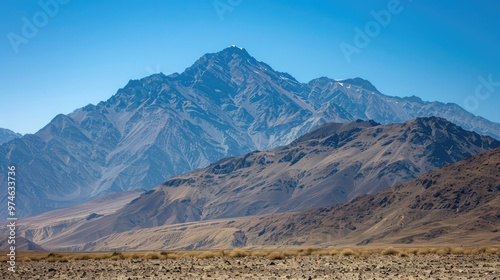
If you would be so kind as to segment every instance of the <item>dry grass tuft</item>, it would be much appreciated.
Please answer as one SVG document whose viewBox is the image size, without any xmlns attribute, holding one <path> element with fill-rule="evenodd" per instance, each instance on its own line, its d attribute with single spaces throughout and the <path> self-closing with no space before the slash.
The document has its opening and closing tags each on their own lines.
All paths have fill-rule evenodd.
<svg viewBox="0 0 500 280">
<path fill-rule="evenodd" d="M 351 249 L 343 249 L 340 253 L 341 256 L 355 256 L 357 255 L 355 251 Z"/>
<path fill-rule="evenodd" d="M 156 253 L 146 253 L 148 254 L 144 255 L 144 258 L 147 259 L 160 259 L 160 256 Z"/>
<path fill-rule="evenodd" d="M 334 248 L 328 250 L 328 255 L 334 256 L 335 255 L 340 255 L 341 251 L 341 250 Z"/>
<path fill-rule="evenodd" d="M 21 262 L 45 261 L 50 262 L 62 262 L 86 260 L 114 260 L 116 261 L 126 259 L 169 259 L 192 258 L 215 258 L 219 257 L 230 258 L 256 257 L 263 258 L 268 258 L 274 260 L 292 257 L 323 256 L 341 256 L 346 257 L 350 256 L 365 257 L 373 255 L 407 257 L 413 255 L 484 255 L 484 254 L 500 256 L 500 247 L 496 246 L 492 247 L 476 247 L 448 246 L 446 247 L 395 248 L 360 247 L 319 249 L 309 248 L 305 249 L 267 250 L 263 249 L 259 250 L 246 250 L 242 249 L 224 250 L 180 251 L 144 252 L 39 252 L 23 251 L 18 253 L 17 260 Z M 8 252 L 4 251 L 5 253 L 0 254 L 0 261 L 6 261 Z"/>
<path fill-rule="evenodd" d="M 66 262 L 69 260 L 66 257 L 61 254 L 57 253 L 50 253 L 46 256 L 48 257 L 42 258 L 42 259 L 48 262 Z"/>
<path fill-rule="evenodd" d="M 247 251 L 246 251 L 239 249 L 233 249 L 229 254 L 230 257 L 236 258 L 240 258 L 249 256 L 251 254 Z"/>
<path fill-rule="evenodd" d="M 381 253 L 383 255 L 397 255 L 401 253 L 401 251 L 399 250 L 397 250 L 393 248 L 386 248 L 388 249 L 384 249 Z"/>
<path fill-rule="evenodd" d="M 111 260 L 121 260 L 125 259 L 125 255 L 124 257 L 123 253 L 119 252 L 113 252 L 111 256 L 108 258 Z"/>
<path fill-rule="evenodd" d="M 202 252 L 196 257 L 201 258 L 206 258 L 204 259 L 219 257 L 221 256 L 220 252 L 206 251 L 204 252 Z"/>
<path fill-rule="evenodd" d="M 285 258 L 285 254 L 283 252 L 275 251 L 276 252 L 271 252 L 267 257 L 271 260 L 280 260 Z"/>
<path fill-rule="evenodd" d="M 309 256 L 318 251 L 320 249 L 308 248 L 304 250 L 302 249 L 298 250 L 297 254 L 293 254 L 295 255 L 302 256 Z"/>
<path fill-rule="evenodd" d="M 256 257 L 266 257 L 270 254 L 269 251 L 261 250 L 256 250 L 254 251 L 249 251 L 251 255 L 251 256 Z"/>
<path fill-rule="evenodd" d="M 76 260 L 88 260 L 92 258 L 88 255 L 80 255 L 82 256 L 77 256 L 72 259 Z"/>
<path fill-rule="evenodd" d="M 500 256 L 500 247 L 488 247 L 490 248 L 486 248 L 485 253 L 488 254 L 492 254 Z"/>
<path fill-rule="evenodd" d="M 409 248 L 411 249 L 407 249 L 406 252 L 407 254 L 416 255 L 419 251 L 419 249 L 415 248 Z"/>
<path fill-rule="evenodd" d="M 452 250 L 452 248 L 448 246 L 449 247 L 446 247 L 434 249 L 433 253 L 439 255 L 447 255 L 451 254 Z"/>
<path fill-rule="evenodd" d="M 432 252 L 434 251 L 430 248 L 420 248 L 419 250 L 418 248 L 416 254 L 419 255 L 426 255 L 434 253 Z"/>
<path fill-rule="evenodd" d="M 128 257 L 131 259 L 140 259 L 141 257 L 137 254 L 133 254 Z"/>
<path fill-rule="evenodd" d="M 163 259 L 177 259 L 181 256 L 178 255 L 180 254 L 176 252 L 171 252 L 164 251 L 160 252 L 160 257 Z"/>
</svg>

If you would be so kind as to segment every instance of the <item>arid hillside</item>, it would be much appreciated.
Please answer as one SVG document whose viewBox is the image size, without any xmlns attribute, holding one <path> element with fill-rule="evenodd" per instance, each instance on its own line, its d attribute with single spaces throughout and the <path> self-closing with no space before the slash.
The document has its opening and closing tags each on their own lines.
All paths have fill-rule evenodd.
<svg viewBox="0 0 500 280">
<path fill-rule="evenodd" d="M 362 245 L 383 245 L 388 244 L 404 246 L 453 244 L 458 245 L 500 245 L 500 148 L 474 156 L 424 175 L 414 180 L 383 190 L 377 194 L 360 196 L 347 203 L 295 213 L 272 214 L 239 218 L 230 218 L 152 227 L 145 229 L 136 229 L 112 234 L 89 241 L 83 239 L 70 239 L 78 235 L 80 227 L 46 238 L 35 241 L 46 248 L 73 250 L 154 250 L 177 249 L 230 248 L 240 247 L 251 248 L 272 247 Z"/>
<path fill-rule="evenodd" d="M 312 208 L 323 207 L 346 202 L 359 195 L 376 192 L 400 182 L 412 179 L 449 163 L 453 163 L 470 156 L 500 146 L 500 141 L 465 130 L 443 119 L 433 117 L 415 119 L 401 124 L 381 125 L 372 121 L 359 121 L 345 124 L 335 123 L 327 124 L 301 137 L 289 145 L 268 151 L 257 151 L 238 157 L 225 159 L 193 172 L 171 178 L 159 186 L 135 199 L 115 213 L 91 220 L 74 230 L 67 232 L 51 241 L 54 245 L 87 243 L 108 235 L 135 229 L 155 227 L 180 223 L 242 217 L 274 213 L 305 211 Z"/>
</svg>

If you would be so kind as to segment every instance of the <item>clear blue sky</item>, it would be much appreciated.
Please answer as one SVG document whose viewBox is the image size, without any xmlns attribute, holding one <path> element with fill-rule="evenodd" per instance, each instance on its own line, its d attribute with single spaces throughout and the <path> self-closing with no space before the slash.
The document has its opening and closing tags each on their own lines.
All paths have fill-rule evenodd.
<svg viewBox="0 0 500 280">
<path fill-rule="evenodd" d="M 250 54 L 280 71 L 288 72 L 302 82 L 322 76 L 338 79 L 358 76 L 369 80 L 384 94 L 402 96 L 416 95 L 424 99 L 456 103 L 463 106 L 466 100 L 470 101 L 468 108 L 476 114 L 500 123 L 500 83 L 481 88 L 476 96 L 475 89 L 481 85 L 478 76 L 500 82 L 500 1 L 492 0 L 464 1 L 400 0 L 399 6 L 392 8 L 393 0 L 372 1 L 350 0 L 342 1 L 244 0 L 122 1 L 72 0 L 58 6 L 50 5 L 47 13 L 40 3 L 53 3 L 57 0 L 26 1 L 2 0 L 0 4 L 0 93 L 1 97 L 0 126 L 22 133 L 33 133 L 45 125 L 58 113 L 69 113 L 77 108 L 107 99 L 131 79 L 137 79 L 159 71 L 164 73 L 181 72 L 205 53 L 218 51 L 232 44 L 245 47 Z M 355 27 L 361 29 L 372 28 L 370 42 L 358 42 L 358 52 L 351 54 L 349 63 L 340 46 L 343 42 L 356 48 Z M 391 19 L 378 29 L 371 11 L 377 12 L 390 9 Z M 40 27 L 34 32 L 25 26 L 36 23 Z"/>
</svg>

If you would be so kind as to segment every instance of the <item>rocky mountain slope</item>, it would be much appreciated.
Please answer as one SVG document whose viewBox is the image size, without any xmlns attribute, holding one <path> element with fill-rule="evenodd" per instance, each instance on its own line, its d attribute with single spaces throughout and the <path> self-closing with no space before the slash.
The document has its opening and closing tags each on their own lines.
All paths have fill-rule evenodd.
<svg viewBox="0 0 500 280">
<path fill-rule="evenodd" d="M 45 251 L 45 249 L 29 240 L 21 236 L 17 236 L 15 241 L 17 242 L 14 244 L 9 244 L 7 238 L 0 240 L 0 250 L 10 252 L 10 247 L 14 245 L 16 248 L 17 252 L 22 251 Z"/>
<path fill-rule="evenodd" d="M 54 237 L 62 234 L 66 234 L 86 223 L 94 219 L 100 218 L 104 216 L 112 214 L 145 192 L 143 190 L 138 189 L 119 193 L 109 194 L 78 205 L 73 207 L 54 210 L 50 211 L 31 217 L 19 219 L 17 223 L 18 227 L 18 232 L 24 237 L 30 240 L 48 240 Z M 6 228 L 7 222 L 2 222 L 0 225 L 1 227 L 0 234 L 7 236 Z"/>
<path fill-rule="evenodd" d="M 343 124 L 337 123 L 327 124 L 301 137 L 291 144 L 270 151 L 254 152 L 238 157 L 221 160 L 203 169 L 171 178 L 158 187 L 138 199 L 120 211 L 117 215 L 118 223 L 126 223 L 130 228 L 231 217 L 237 217 L 269 213 L 292 211 L 300 211 L 316 207 L 342 203 L 361 194 L 374 193 L 393 184 L 411 179 L 449 163 L 453 163 L 472 155 L 500 146 L 500 141 L 471 132 L 466 131 L 446 120 L 432 117 L 433 118 L 420 118 L 403 123 L 383 126 L 371 121 L 361 121 Z"/>
<path fill-rule="evenodd" d="M 407 244 L 413 243 L 440 244 L 500 244 L 500 160 L 500 149 L 497 149 L 477 155 L 447 166 L 413 180 L 382 191 L 374 195 L 361 196 L 346 204 L 312 210 L 298 214 L 262 217 L 248 228 L 247 237 L 257 244 L 288 244 L 313 243 L 320 244 L 328 240 L 333 243 L 355 243 L 360 245 L 376 243 Z M 263 233 L 256 232 L 258 228 L 267 229 Z"/>
<path fill-rule="evenodd" d="M 4 143 L 8 142 L 14 139 L 22 137 L 22 135 L 18 133 L 16 133 L 8 129 L 6 129 L 0 128 L 0 145 Z"/>
<path fill-rule="evenodd" d="M 65 226 L 65 232 L 43 236 L 38 233 L 45 231 L 44 222 L 28 235 L 43 246 L 63 246 L 82 249 L 84 245 L 105 236 L 140 228 L 149 228 L 179 223 L 178 229 L 191 222 L 208 221 L 194 224 L 217 224 L 217 219 L 231 218 L 272 213 L 298 211 L 345 202 L 365 193 L 374 193 L 399 182 L 411 179 L 442 166 L 490 149 L 500 147 L 500 141 L 465 130 L 443 119 L 433 117 L 415 119 L 401 124 L 381 125 L 371 121 L 360 121 L 349 123 L 329 123 L 301 137 L 289 145 L 268 151 L 250 153 L 243 156 L 221 160 L 203 169 L 168 179 L 165 183 L 135 199 L 114 213 L 87 220 L 82 220 L 75 225 Z M 242 236 L 238 230 L 229 229 L 224 233 L 219 230 L 208 235 L 220 234 L 231 232 L 237 236 Z"/>
<path fill-rule="evenodd" d="M 325 246 L 382 245 L 403 246 L 407 244 L 418 245 L 461 245 L 465 246 L 500 245 L 500 152 L 499 148 L 467 158 L 454 164 L 448 165 L 410 181 L 383 190 L 373 195 L 360 196 L 345 204 L 313 209 L 298 213 L 271 214 L 241 218 L 214 220 L 170 225 L 133 230 L 112 234 L 86 242 L 81 239 L 67 239 L 63 237 L 38 241 L 50 248 L 85 250 L 147 250 L 221 248 L 244 247 L 248 248 L 292 246 Z"/>
<path fill-rule="evenodd" d="M 72 114 L 56 116 L 50 123 L 35 134 L 25 136 L 0 146 L 0 168 L 5 169 L 8 164 L 16 164 L 23 175 L 18 177 L 18 184 L 24 186 L 18 190 L 19 215 L 24 216 L 73 205 L 103 194 L 138 188 L 149 189 L 171 176 L 184 173 L 207 165 L 224 157 L 241 155 L 250 151 L 267 149 L 290 143 L 299 136 L 327 122 L 345 122 L 360 119 L 371 119 L 384 124 L 403 121 L 420 116 L 442 116 L 465 128 L 500 138 L 500 125 L 472 115 L 456 105 L 436 102 L 425 102 L 415 97 L 401 98 L 384 95 L 367 81 L 358 78 L 339 81 L 321 77 L 306 83 L 300 83 L 288 74 L 273 70 L 270 66 L 253 58 L 245 49 L 230 47 L 216 53 L 206 54 L 183 72 L 169 75 L 157 74 L 138 80 L 132 80 L 108 100 L 76 110 Z M 0 174 L 0 184 L 5 185 L 5 174 Z M 0 200 L 5 202 L 4 195 Z"/>
</svg>

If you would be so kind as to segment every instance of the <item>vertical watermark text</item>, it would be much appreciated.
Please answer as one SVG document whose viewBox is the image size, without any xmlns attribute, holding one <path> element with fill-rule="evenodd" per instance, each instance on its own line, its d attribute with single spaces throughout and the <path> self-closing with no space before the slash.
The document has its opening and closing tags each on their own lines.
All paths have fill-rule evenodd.
<svg viewBox="0 0 500 280">
<path fill-rule="evenodd" d="M 16 220 L 17 222 L 15 201 L 16 195 L 16 167 L 13 165 L 9 165 L 7 173 L 7 194 L 8 192 L 7 203 L 8 201 L 7 210 L 8 212 L 7 219 L 9 223 L 7 227 L 9 234 L 7 243 L 9 248 L 7 256 L 8 258 L 8 270 L 15 273 L 16 263 L 16 249 L 15 245 L 16 241 Z"/>
</svg>

